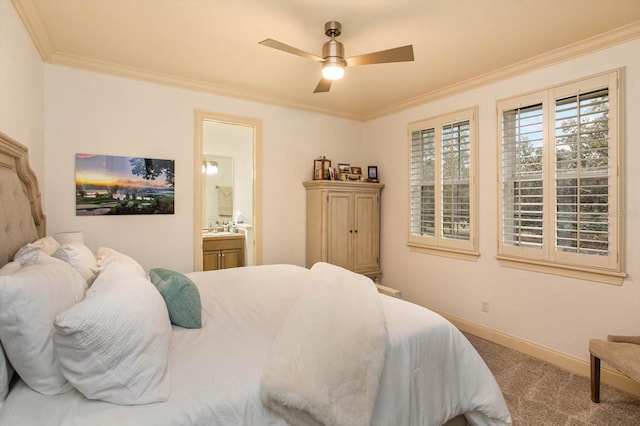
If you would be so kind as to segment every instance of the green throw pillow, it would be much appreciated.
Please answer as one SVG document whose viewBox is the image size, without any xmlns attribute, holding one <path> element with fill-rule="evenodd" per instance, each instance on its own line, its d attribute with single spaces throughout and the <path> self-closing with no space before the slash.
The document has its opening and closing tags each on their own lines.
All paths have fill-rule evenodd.
<svg viewBox="0 0 640 426">
<path fill-rule="evenodd" d="M 154 268 L 150 270 L 150 278 L 152 282 L 160 292 L 166 303 L 170 319 L 173 324 L 186 328 L 201 328 L 201 301 L 199 292 L 197 286 L 188 277 L 181 273 L 162 268 Z"/>
</svg>

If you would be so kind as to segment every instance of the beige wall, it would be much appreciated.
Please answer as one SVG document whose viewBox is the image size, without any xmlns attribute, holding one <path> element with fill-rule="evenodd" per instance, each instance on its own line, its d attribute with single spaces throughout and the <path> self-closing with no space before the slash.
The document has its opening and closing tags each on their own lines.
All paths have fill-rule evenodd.
<svg viewBox="0 0 640 426">
<path fill-rule="evenodd" d="M 40 180 L 40 189 L 44 192 L 44 109 L 43 66 L 42 61 L 28 33 L 10 1 L 0 1 L 0 131 L 20 142 L 30 148 L 30 163 Z"/>
<path fill-rule="evenodd" d="M 264 263 L 304 263 L 305 194 L 301 182 L 310 178 L 313 157 L 324 155 L 337 162 L 379 166 L 380 179 L 385 183 L 382 207 L 382 263 L 385 284 L 401 289 L 405 298 L 428 307 L 582 359 L 587 359 L 587 339 L 612 333 L 638 334 L 640 327 L 640 262 L 636 259 L 640 254 L 640 193 L 636 190 L 640 177 L 640 120 L 640 40 L 635 41 L 514 78 L 365 123 L 160 86 L 50 65 L 43 65 L 10 3 L 0 0 L 0 130 L 27 144 L 42 186 L 46 185 L 45 202 L 50 232 L 82 229 L 90 247 L 109 246 L 134 255 L 146 267 L 161 266 L 186 271 L 192 269 L 193 141 L 194 109 L 261 119 L 264 125 Z M 496 260 L 497 168 L 495 100 L 622 66 L 626 69 L 626 125 L 627 271 L 630 277 L 619 287 L 499 267 Z M 474 263 L 412 253 L 406 248 L 407 220 L 407 122 L 474 105 L 479 106 L 480 156 L 480 259 Z M 176 215 L 160 217 L 76 217 L 74 211 L 74 154 L 82 152 L 102 154 L 152 156 L 176 159 Z M 489 314 L 480 313 L 480 298 L 490 301 Z"/>
<path fill-rule="evenodd" d="M 640 39 L 632 42 L 461 94 L 436 101 L 366 123 L 364 130 L 363 145 L 366 162 L 379 165 L 380 176 L 386 186 L 383 192 L 382 217 L 382 266 L 384 284 L 401 289 L 403 297 L 431 308 L 582 359 L 588 359 L 588 338 L 603 337 L 608 333 L 640 334 L 640 193 L 637 188 L 640 179 Z M 565 82 L 618 67 L 626 67 L 626 157 L 627 205 L 626 259 L 629 276 L 621 287 L 501 267 L 495 258 L 497 251 L 497 171 L 496 100 Z M 408 156 L 407 123 L 475 105 L 479 106 L 480 259 L 475 263 L 409 252 L 406 244 L 408 216 Z M 488 315 L 480 311 L 481 298 L 489 301 L 490 309 Z"/>
<path fill-rule="evenodd" d="M 359 147 L 363 123 L 306 112 L 195 92 L 52 65 L 45 65 L 46 121 L 46 179 L 48 183 L 45 202 L 50 232 L 82 230 L 89 247 L 108 246 L 138 258 L 145 268 L 160 266 L 183 271 L 193 270 L 193 157 L 195 110 L 260 119 L 263 123 L 263 263 L 289 263 L 305 265 L 305 192 L 301 182 L 312 177 L 313 159 L 320 155 L 342 162 L 358 163 Z M 135 156 L 174 159 L 176 172 L 176 202 L 174 215 L 156 216 L 75 217 L 75 153 Z"/>
</svg>

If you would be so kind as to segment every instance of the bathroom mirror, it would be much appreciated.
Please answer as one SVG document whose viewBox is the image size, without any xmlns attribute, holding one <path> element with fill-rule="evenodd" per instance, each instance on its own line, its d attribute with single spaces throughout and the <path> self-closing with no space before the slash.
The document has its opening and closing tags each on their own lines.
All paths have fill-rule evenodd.
<svg viewBox="0 0 640 426">
<path fill-rule="evenodd" d="M 234 210 L 233 202 L 236 195 L 234 191 L 234 158 L 207 154 L 207 138 L 205 138 L 205 143 L 202 168 L 203 184 L 202 204 L 203 210 L 203 217 L 202 228 L 210 231 L 236 220 L 235 216 L 238 212 L 245 213 L 239 208 Z M 250 197 L 245 197 L 244 204 L 246 210 L 250 207 L 251 201 Z M 247 189 L 246 192 L 252 192 Z"/>
<path fill-rule="evenodd" d="M 230 223 L 236 224 L 238 232 L 245 236 L 245 266 L 261 264 L 261 169 L 261 121 L 246 118 L 196 111 L 195 123 L 194 220 L 194 271 L 202 270 L 203 259 L 202 242 L 204 237 L 211 236 L 211 232 L 227 230 L 231 228 Z"/>
</svg>

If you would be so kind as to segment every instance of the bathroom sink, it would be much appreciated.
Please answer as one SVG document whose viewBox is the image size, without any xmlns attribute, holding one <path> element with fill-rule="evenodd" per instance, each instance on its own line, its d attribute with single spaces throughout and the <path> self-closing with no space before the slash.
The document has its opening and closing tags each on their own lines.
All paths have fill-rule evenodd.
<svg viewBox="0 0 640 426">
<path fill-rule="evenodd" d="M 224 236 L 237 235 L 237 233 L 225 232 L 203 232 L 203 237 L 214 237 L 219 236 L 217 237 Z"/>
</svg>

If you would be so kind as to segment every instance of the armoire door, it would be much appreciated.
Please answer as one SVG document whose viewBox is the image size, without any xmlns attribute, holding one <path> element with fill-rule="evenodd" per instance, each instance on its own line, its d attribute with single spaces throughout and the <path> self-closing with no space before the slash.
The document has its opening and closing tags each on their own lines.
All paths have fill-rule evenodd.
<svg viewBox="0 0 640 426">
<path fill-rule="evenodd" d="M 352 248 L 353 226 L 352 194 L 347 192 L 330 192 L 327 196 L 327 262 L 348 269 L 352 269 Z"/>
<path fill-rule="evenodd" d="M 354 224 L 353 255 L 353 271 L 358 272 L 371 270 L 375 270 L 379 268 L 379 223 L 380 219 L 379 214 L 379 196 L 377 193 L 367 192 L 358 193 L 357 191 L 354 195 Z"/>
</svg>

